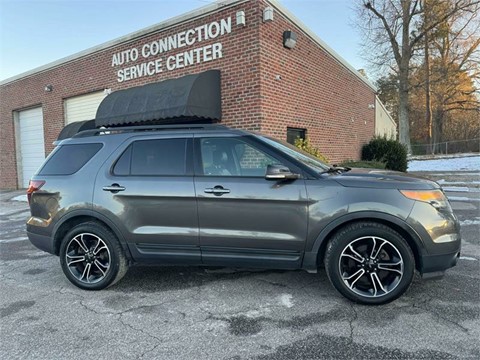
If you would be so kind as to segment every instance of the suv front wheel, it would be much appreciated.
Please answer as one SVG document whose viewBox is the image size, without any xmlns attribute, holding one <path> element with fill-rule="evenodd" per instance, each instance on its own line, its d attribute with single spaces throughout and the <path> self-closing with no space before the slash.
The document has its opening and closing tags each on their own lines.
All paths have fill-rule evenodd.
<svg viewBox="0 0 480 360">
<path fill-rule="evenodd" d="M 128 269 L 128 264 L 122 248 L 115 235 L 108 229 L 102 225 L 95 222 L 87 222 L 76 226 L 66 234 L 61 245 L 59 255 L 62 269 L 67 278 L 75 285 L 80 288 L 88 290 L 100 290 L 112 285 L 119 281 L 125 274 Z"/>
<path fill-rule="evenodd" d="M 415 265 L 414 256 L 406 240 L 394 230 L 382 224 L 371 222 L 359 222 L 348 225 L 336 233 L 328 245 L 325 257 L 325 266 L 328 277 L 335 288 L 343 295 L 349 299 L 356 302 L 369 305 L 376 305 L 388 303 L 396 299 L 406 291 L 413 280 Z"/>
</svg>

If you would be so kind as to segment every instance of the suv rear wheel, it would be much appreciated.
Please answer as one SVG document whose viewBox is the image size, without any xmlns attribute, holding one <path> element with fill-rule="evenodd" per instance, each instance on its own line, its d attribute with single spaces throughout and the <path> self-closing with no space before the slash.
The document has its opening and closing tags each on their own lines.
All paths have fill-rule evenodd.
<svg viewBox="0 0 480 360">
<path fill-rule="evenodd" d="M 119 281 L 125 274 L 128 269 L 128 263 L 123 251 L 115 235 L 108 229 L 102 225 L 95 222 L 87 222 L 76 226 L 69 232 L 66 235 L 60 247 L 60 262 L 64 273 L 71 283 L 80 288 L 88 290 L 100 290 L 112 285 Z"/>
<path fill-rule="evenodd" d="M 411 284 L 414 274 L 415 265 L 413 253 L 405 239 L 395 231 L 387 226 L 372 222 L 359 222 L 346 226 L 333 237 L 328 246 L 325 257 L 325 267 L 329 278 L 334 287 L 343 295 L 349 299 L 364 304 L 376 305 L 391 302 L 403 294 Z"/>
</svg>

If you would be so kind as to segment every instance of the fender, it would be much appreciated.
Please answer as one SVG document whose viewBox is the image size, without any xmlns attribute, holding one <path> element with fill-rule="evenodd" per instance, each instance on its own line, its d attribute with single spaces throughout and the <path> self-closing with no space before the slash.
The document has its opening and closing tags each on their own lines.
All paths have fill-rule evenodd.
<svg viewBox="0 0 480 360">
<path fill-rule="evenodd" d="M 414 244 L 420 255 L 424 253 L 424 245 L 421 239 L 413 228 L 402 219 L 390 214 L 372 211 L 358 211 L 360 212 L 349 213 L 338 218 L 329 223 L 320 233 L 317 237 L 310 252 L 305 252 L 302 268 L 306 270 L 310 270 L 315 271 L 318 267 L 317 260 L 319 252 L 326 243 L 330 234 L 336 229 L 349 222 L 356 220 L 375 220 L 375 219 L 394 224 L 406 232 L 413 239 Z"/>
<path fill-rule="evenodd" d="M 101 221 L 107 225 L 114 233 L 119 240 L 120 244 L 124 250 L 127 257 L 131 260 L 132 258 L 130 251 L 128 247 L 125 239 L 122 233 L 118 227 L 112 221 L 102 214 L 90 209 L 77 209 L 79 210 L 74 210 L 66 214 L 61 218 L 57 221 L 52 233 L 56 234 L 59 228 L 67 221 L 73 218 L 81 216 L 87 216 L 95 218 Z"/>
</svg>

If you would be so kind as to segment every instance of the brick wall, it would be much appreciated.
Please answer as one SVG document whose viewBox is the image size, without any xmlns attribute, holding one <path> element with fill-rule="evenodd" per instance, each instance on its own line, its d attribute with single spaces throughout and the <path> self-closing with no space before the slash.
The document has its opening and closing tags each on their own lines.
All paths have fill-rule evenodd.
<svg viewBox="0 0 480 360">
<path fill-rule="evenodd" d="M 314 146 L 319 148 L 332 164 L 348 159 L 359 159 L 362 144 L 369 141 L 374 134 L 375 120 L 375 109 L 369 109 L 369 104 L 375 104 L 375 96 L 373 90 L 330 55 L 297 27 L 277 11 L 274 12 L 274 21 L 261 24 L 260 30 L 260 55 L 262 101 L 261 106 L 264 119 L 262 123 L 261 131 L 286 141 L 287 127 L 307 128 L 307 135 Z M 283 34 L 284 30 L 293 30 L 297 35 L 297 45 L 292 49 L 283 48 Z M 261 0 L 261 10 L 270 5 L 263 0 Z M 276 75 L 280 75 L 281 79 L 276 81 Z"/>
<path fill-rule="evenodd" d="M 335 161 L 349 158 L 358 159 L 360 146 L 371 138 L 374 132 L 374 110 L 368 110 L 368 104 L 374 102 L 373 91 L 364 84 L 317 45 L 276 12 L 274 22 L 262 23 L 262 11 L 267 6 L 264 0 L 254 0 L 229 7 L 163 31 L 159 31 L 83 57 L 49 70 L 0 86 L 0 188 L 16 188 L 18 183 L 15 148 L 14 115 L 16 111 L 39 105 L 43 106 L 45 147 L 47 155 L 53 148 L 53 143 L 65 123 L 63 99 L 109 88 L 113 91 L 212 69 L 220 69 L 222 78 L 222 97 L 223 123 L 232 127 L 263 131 L 282 139 L 286 139 L 286 126 L 308 129 L 307 134 L 329 159 Z M 232 32 L 212 40 L 206 40 L 191 47 L 196 47 L 221 42 L 223 47 L 223 58 L 192 66 L 124 82 L 117 82 L 116 68 L 111 67 L 113 54 L 157 40 L 228 16 L 232 17 Z M 282 43 L 282 33 L 288 29 L 296 31 L 299 36 L 296 48 L 292 50 L 284 49 Z M 236 26 L 236 13 L 239 9 L 246 12 L 246 26 Z M 186 47 L 166 53 L 172 55 L 192 48 Z M 53 92 L 45 92 L 44 87 L 48 84 L 53 85 Z M 146 61 L 140 57 L 133 65 Z M 281 75 L 282 80 L 275 80 L 275 75 Z"/>
<path fill-rule="evenodd" d="M 63 100 L 67 98 L 109 88 L 113 91 L 212 69 L 220 69 L 222 78 L 222 97 L 223 123 L 233 127 L 258 130 L 260 117 L 259 26 L 261 19 L 258 1 L 245 2 L 162 31 L 92 54 L 50 70 L 4 85 L 0 87 L 0 133 L 1 137 L 0 154 L 0 188 L 16 188 L 18 184 L 16 158 L 15 153 L 14 112 L 36 105 L 42 105 L 44 117 L 45 149 L 47 154 L 53 149 L 52 145 L 64 125 L 64 117 Z M 205 40 L 192 46 L 170 51 L 166 55 L 173 55 L 200 46 L 221 42 L 223 47 L 223 58 L 147 77 L 139 78 L 120 83 L 117 81 L 116 68 L 111 67 L 113 54 L 186 30 L 228 17 L 232 17 L 232 32 L 212 40 Z M 247 22 L 245 26 L 236 26 L 236 14 L 237 10 L 245 10 Z M 49 93 L 43 90 L 46 84 L 53 84 L 53 91 Z M 145 61 L 140 57 L 133 65 Z"/>
</svg>

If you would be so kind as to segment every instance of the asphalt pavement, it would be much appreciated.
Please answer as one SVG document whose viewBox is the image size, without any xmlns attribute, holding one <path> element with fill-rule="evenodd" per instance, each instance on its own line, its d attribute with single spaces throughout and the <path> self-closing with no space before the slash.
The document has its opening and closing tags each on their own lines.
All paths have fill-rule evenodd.
<svg viewBox="0 0 480 360">
<path fill-rule="evenodd" d="M 449 270 L 442 280 L 423 281 L 417 277 L 407 293 L 395 302 L 383 306 L 369 307 L 351 303 L 339 295 L 330 284 L 323 269 L 317 275 L 299 271 L 284 271 L 189 267 L 132 267 L 121 282 L 107 290 L 96 292 L 81 291 L 69 283 L 61 271 L 58 258 L 36 249 L 26 238 L 24 225 L 29 213 L 26 203 L 8 200 L 21 192 L 0 192 L 0 359 L 83 359 L 87 358 L 118 359 L 416 359 L 480 359 L 480 286 L 480 209 L 479 174 L 470 172 L 458 173 L 437 172 L 422 174 L 442 183 L 462 224 L 462 256 L 457 266 Z"/>
</svg>

